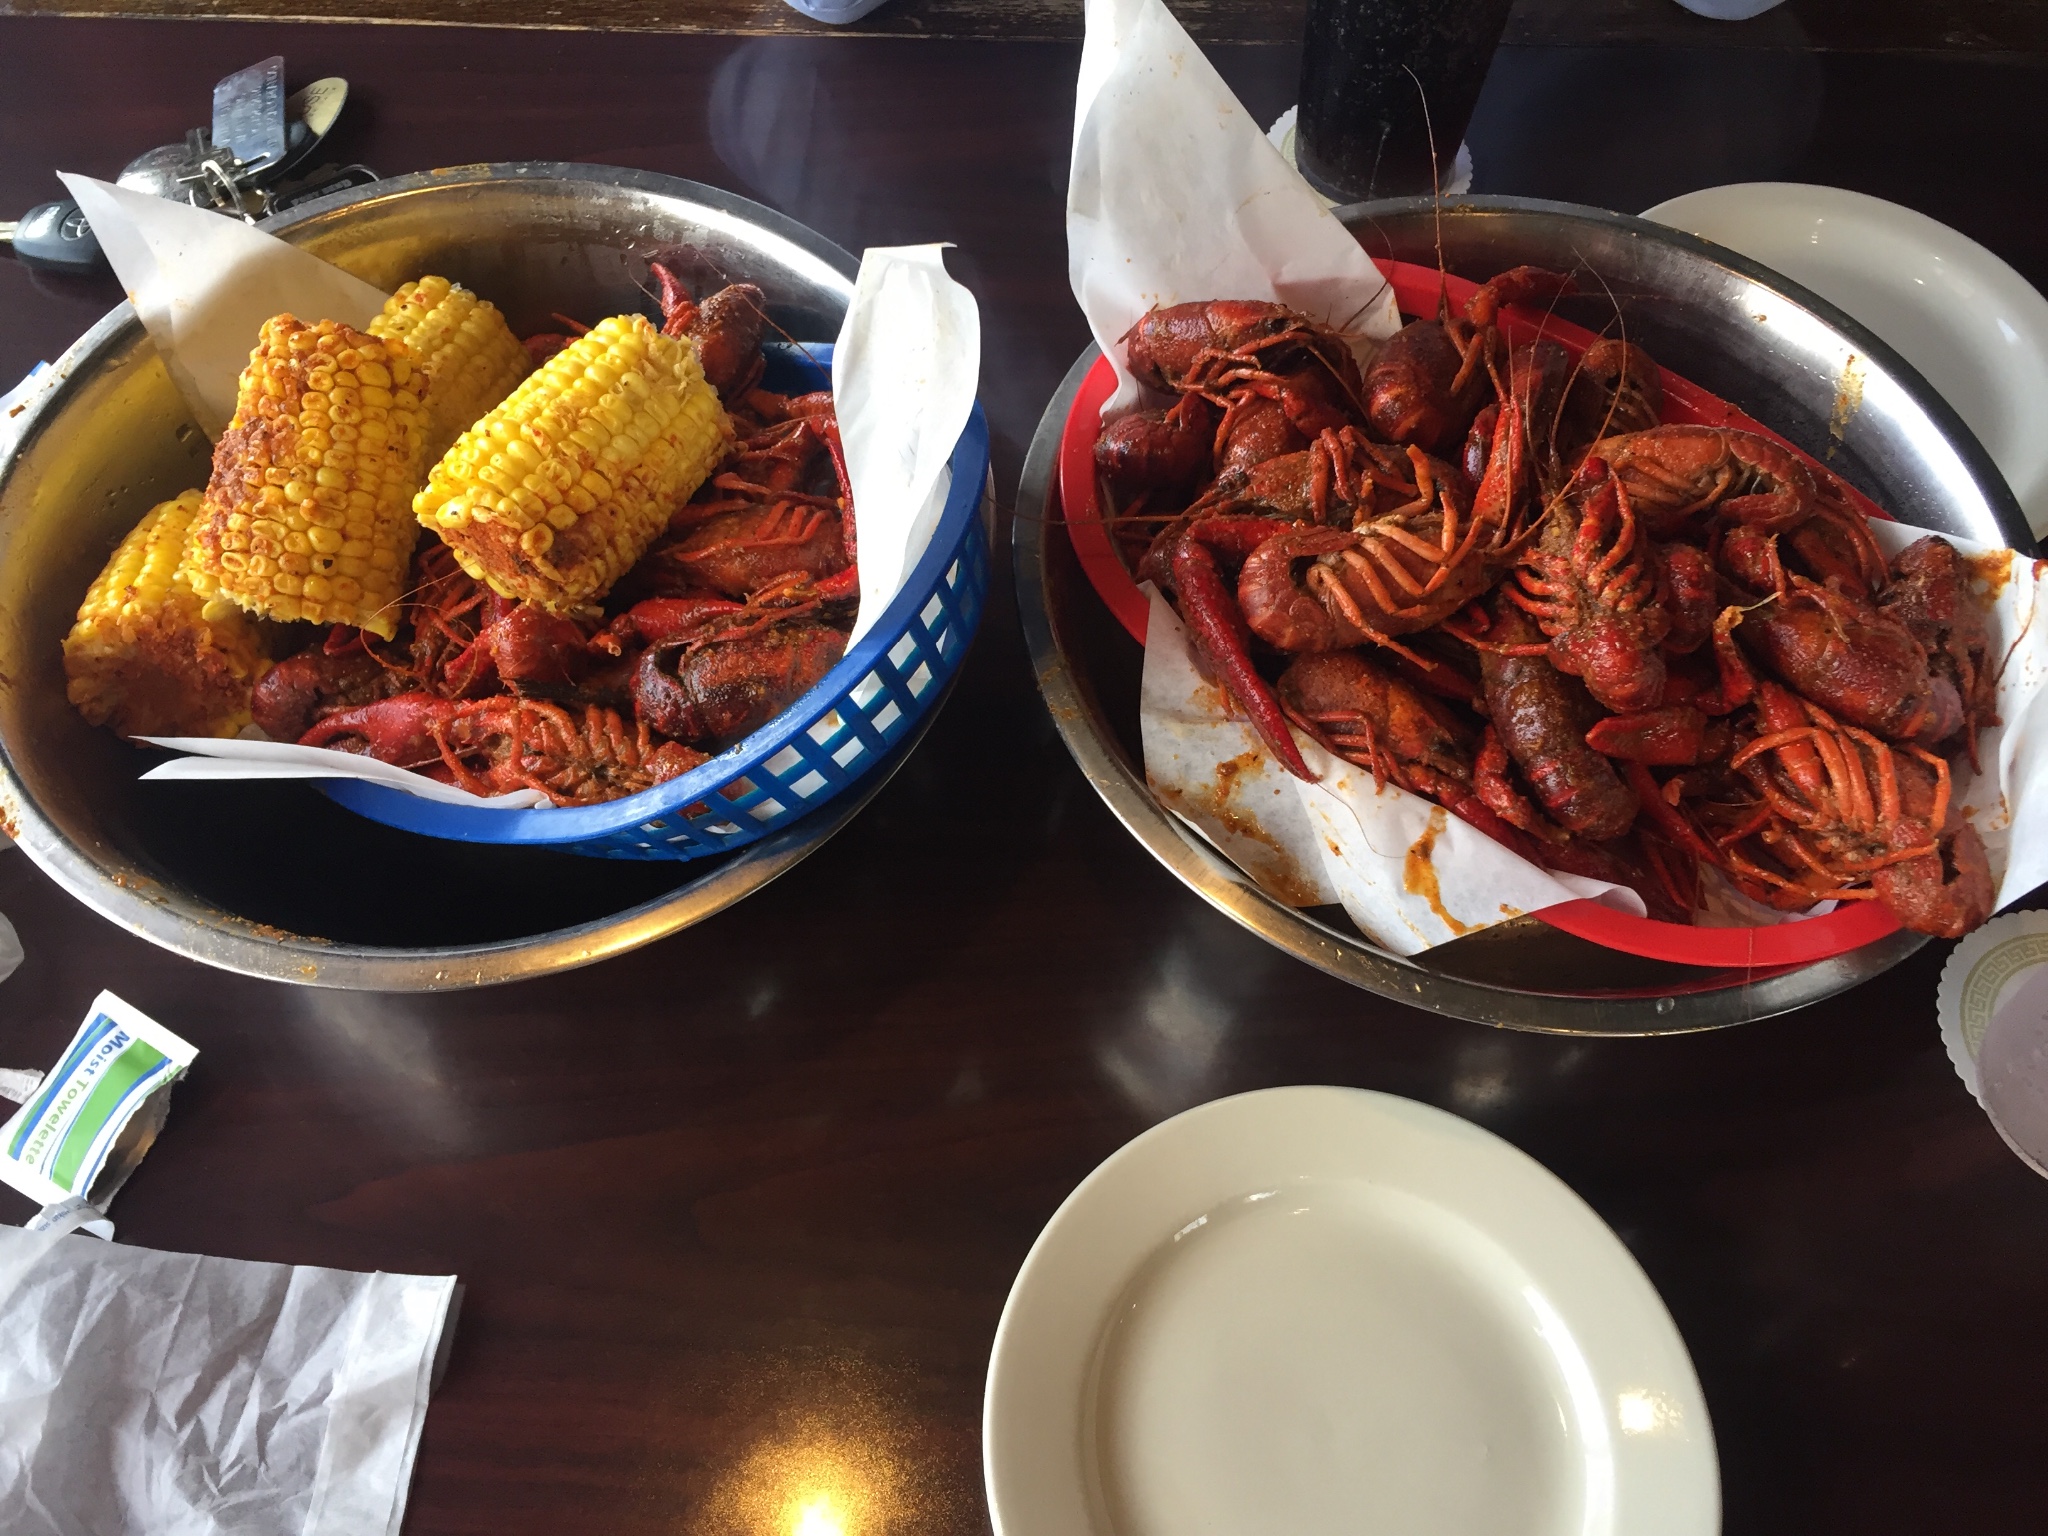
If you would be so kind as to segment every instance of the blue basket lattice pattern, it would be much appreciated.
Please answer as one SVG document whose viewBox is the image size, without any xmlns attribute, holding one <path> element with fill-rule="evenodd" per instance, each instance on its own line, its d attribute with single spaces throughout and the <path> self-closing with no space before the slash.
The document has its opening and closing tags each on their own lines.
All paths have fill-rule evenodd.
<svg viewBox="0 0 2048 1536">
<path fill-rule="evenodd" d="M 990 546 L 983 510 L 989 471 L 989 440 L 985 418 L 978 404 L 951 457 L 948 501 L 929 546 L 884 616 L 810 692 L 746 739 L 688 773 L 637 795 L 596 806 L 518 810 L 438 803 L 363 780 L 325 780 L 322 790 L 345 806 L 380 822 L 432 836 L 468 841 L 547 847 L 594 857 L 637 859 L 694 859 L 732 851 L 764 837 L 833 799 L 881 762 L 939 700 L 966 653 L 982 616 L 989 578 Z M 830 346 L 811 346 L 792 358 L 790 348 L 770 348 L 769 387 L 795 392 L 829 384 Z"/>
</svg>

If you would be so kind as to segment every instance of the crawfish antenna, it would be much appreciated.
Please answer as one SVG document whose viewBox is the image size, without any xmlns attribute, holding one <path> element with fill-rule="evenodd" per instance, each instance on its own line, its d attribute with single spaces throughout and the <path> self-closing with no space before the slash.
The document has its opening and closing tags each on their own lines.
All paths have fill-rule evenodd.
<svg viewBox="0 0 2048 1536">
<path fill-rule="evenodd" d="M 1590 271 L 1605 293 L 1615 316 L 1615 324 L 1619 339 L 1625 349 L 1629 345 L 1626 317 L 1618 298 L 1603 273 L 1575 249 L 1574 254 L 1580 264 Z M 1619 390 L 1609 403 L 1607 412 L 1602 422 L 1601 435 L 1605 436 L 1619 405 Z"/>
<path fill-rule="evenodd" d="M 1447 276 L 1443 251 L 1442 212 L 1442 193 L 1438 149 L 1434 138 L 1433 121 L 1429 110 L 1426 91 L 1412 66 L 1404 64 L 1403 68 L 1415 85 L 1425 121 L 1425 132 L 1430 152 L 1435 242 L 1439 279 L 1440 315 L 1447 315 L 1449 311 Z"/>
</svg>

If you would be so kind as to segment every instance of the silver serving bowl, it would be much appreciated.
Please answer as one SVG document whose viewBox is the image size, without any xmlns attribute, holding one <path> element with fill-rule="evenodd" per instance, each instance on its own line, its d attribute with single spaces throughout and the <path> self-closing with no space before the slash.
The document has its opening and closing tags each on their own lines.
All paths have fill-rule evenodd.
<svg viewBox="0 0 2048 1536">
<path fill-rule="evenodd" d="M 52 385 L 0 433 L 0 819 L 28 855 L 70 893 L 125 929 L 194 959 L 256 976 L 335 987 L 423 991 L 494 983 L 601 960 L 700 921 L 787 870 L 847 822 L 888 778 L 889 762 L 821 813 L 713 865 L 639 865 L 414 837 L 352 816 L 307 783 L 138 784 L 145 755 L 86 723 L 66 704 L 60 646 L 84 591 L 115 544 L 151 504 L 205 482 L 210 451 L 132 310 L 124 305 L 93 326 L 55 365 Z M 271 231 L 386 289 L 429 271 L 463 282 L 501 306 L 517 333 L 560 329 L 555 312 L 591 319 L 649 306 L 646 259 L 669 252 L 698 284 L 748 280 L 765 290 L 774 322 L 798 340 L 834 338 L 850 297 L 856 262 L 847 252 L 770 210 L 706 186 L 643 172 L 568 163 L 471 166 L 399 178 L 319 201 L 269 223 Z"/>
<path fill-rule="evenodd" d="M 1628 332 L 1666 366 L 1728 400 L 1833 466 L 1901 520 L 1990 544 L 2033 547 L 2023 514 L 1995 467 L 1954 411 L 1888 346 L 1814 294 L 1726 249 L 1643 220 L 1570 205 L 1483 196 L 1436 207 L 1426 198 L 1357 205 L 1337 214 L 1374 255 L 1434 265 L 1439 244 L 1449 271 L 1481 280 L 1519 263 L 1580 272 L 1591 293 L 1559 303 L 1559 316 L 1599 331 L 1621 310 Z M 1269 897 L 1160 805 L 1146 787 L 1138 738 L 1140 652 L 1089 587 L 1059 520 L 1056 456 L 1068 410 L 1097 352 L 1092 346 L 1070 371 L 1033 437 L 1018 497 L 1012 540 L 1021 617 L 1039 683 L 1066 745 L 1114 814 L 1187 887 L 1248 929 L 1318 968 L 1377 994 L 1457 1017 L 1546 1032 L 1626 1034 L 1679 1032 L 1729 1025 L 1779 1013 L 1842 991 L 1893 966 L 1926 941 L 1904 931 L 1837 958 L 1771 974 L 1683 966 L 1613 952 L 1523 918 L 1403 960 L 1368 943 L 1338 911 L 1296 911 Z"/>
</svg>

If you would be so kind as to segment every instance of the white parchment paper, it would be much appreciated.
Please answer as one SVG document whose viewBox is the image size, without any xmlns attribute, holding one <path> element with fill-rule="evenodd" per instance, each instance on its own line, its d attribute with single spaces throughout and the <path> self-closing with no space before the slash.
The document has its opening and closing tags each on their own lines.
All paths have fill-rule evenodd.
<svg viewBox="0 0 2048 1536">
<path fill-rule="evenodd" d="M 862 591 L 854 640 L 883 614 L 930 544 L 950 487 L 946 464 L 973 408 L 981 357 L 978 312 L 973 296 L 945 273 L 940 245 L 867 250 L 834 355 L 834 390 L 854 499 Z M 367 326 L 387 295 L 336 267 L 242 221 L 69 174 L 62 177 L 86 215 L 180 390 L 210 436 L 217 437 L 232 415 L 236 386 L 263 321 L 280 312 Z M 251 739 L 146 738 L 189 755 L 144 773 L 150 779 L 358 778 L 445 803 L 516 809 L 549 805 L 545 796 L 527 789 L 487 798 L 356 754 Z"/>
<path fill-rule="evenodd" d="M 1151 308 L 1214 298 L 1276 300 L 1347 332 L 1362 353 L 1401 324 L 1391 288 L 1358 243 L 1278 152 L 1161 0 L 1087 0 L 1067 210 L 1070 282 L 1098 345 L 1117 371 L 1120 386 L 1104 413 L 1118 415 L 1138 397 L 1118 339 Z"/>
<path fill-rule="evenodd" d="M 0 1227 L 0 1529 L 12 1536 L 142 1532 L 163 1536 L 394 1536 L 400 1527 L 432 1373 L 454 1291 L 454 1278 L 359 1273 L 159 1252 L 85 1238 Z"/>
<path fill-rule="evenodd" d="M 169 737 L 139 737 L 142 742 L 189 754 L 158 765 L 140 776 L 148 780 L 201 781 L 264 779 L 317 779 L 350 778 L 383 784 L 440 803 L 506 809 L 530 809 L 553 803 L 539 790 L 522 789 L 487 797 L 360 754 L 257 739 Z"/>
<path fill-rule="evenodd" d="M 971 414 L 978 384 L 980 349 L 979 311 L 971 294 L 947 274 L 940 245 L 864 250 L 851 302 L 835 348 L 832 372 L 837 419 L 853 494 L 861 600 L 849 647 L 878 622 L 929 546 L 952 488 L 948 461 Z"/>
<path fill-rule="evenodd" d="M 233 414 L 237 382 L 265 320 L 285 311 L 309 321 L 330 318 L 362 329 L 379 313 L 388 295 L 335 266 L 232 217 L 69 173 L 59 173 L 93 230 L 177 386 L 210 439 L 218 439 Z"/>
</svg>

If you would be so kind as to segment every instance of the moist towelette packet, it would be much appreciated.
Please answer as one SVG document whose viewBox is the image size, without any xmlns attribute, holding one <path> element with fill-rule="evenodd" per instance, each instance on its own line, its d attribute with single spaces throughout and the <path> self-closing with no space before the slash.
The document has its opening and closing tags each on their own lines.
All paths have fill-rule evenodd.
<svg viewBox="0 0 2048 1536">
<path fill-rule="evenodd" d="M 0 1179 L 44 1207 L 31 1226 L 87 1230 L 110 1240 L 113 1226 L 105 1220 L 105 1208 L 150 1147 L 167 1117 L 170 1088 L 195 1059 L 195 1048 L 109 991 L 101 991 L 56 1067 L 42 1079 L 0 1131 Z"/>
<path fill-rule="evenodd" d="M 171 1253 L 0 1227 L 0 1530 L 14 1536 L 146 1533 L 153 1536 L 391 1536 L 399 1530 L 426 1407 L 457 1295 L 454 1278 L 365 1273 Z"/>
</svg>

